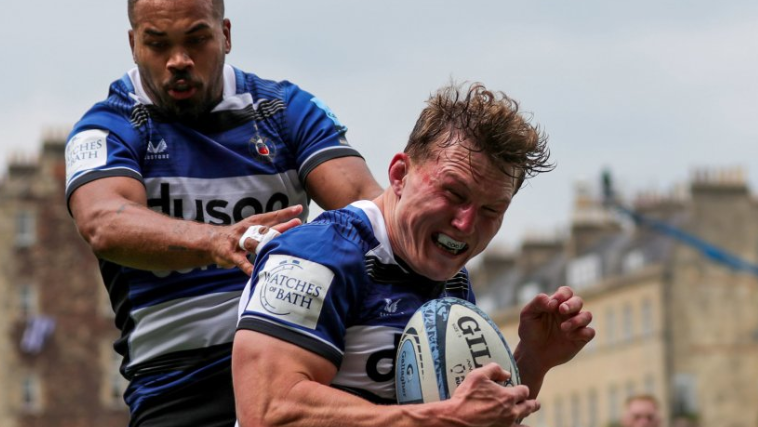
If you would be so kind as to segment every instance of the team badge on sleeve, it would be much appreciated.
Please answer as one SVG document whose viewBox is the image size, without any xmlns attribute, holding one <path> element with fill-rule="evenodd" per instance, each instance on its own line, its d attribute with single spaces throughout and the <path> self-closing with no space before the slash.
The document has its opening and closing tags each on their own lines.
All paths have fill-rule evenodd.
<svg viewBox="0 0 758 427">
<path fill-rule="evenodd" d="M 334 274 L 330 269 L 320 264 L 297 257 L 273 254 L 268 259 L 259 274 L 253 296 L 248 303 L 247 310 L 270 315 L 282 320 L 311 329 L 315 329 L 321 312 L 326 295 L 331 285 Z"/>
<path fill-rule="evenodd" d="M 65 154 L 66 164 L 66 182 L 68 183 L 74 175 L 80 172 L 100 167 L 106 164 L 107 156 L 107 149 L 106 138 L 110 132 L 97 129 L 82 131 L 73 136 L 66 146 Z"/>
<path fill-rule="evenodd" d="M 342 124 L 337 117 L 333 111 L 320 99 L 314 96 L 311 100 L 316 106 L 325 112 L 327 116 L 331 119 L 334 124 L 335 128 L 338 132 L 343 133 L 347 131 L 347 127 Z"/>
</svg>

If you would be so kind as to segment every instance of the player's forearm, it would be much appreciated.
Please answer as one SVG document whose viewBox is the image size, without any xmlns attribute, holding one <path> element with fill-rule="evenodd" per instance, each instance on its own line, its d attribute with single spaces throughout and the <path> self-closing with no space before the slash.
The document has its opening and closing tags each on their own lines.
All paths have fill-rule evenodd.
<svg viewBox="0 0 758 427">
<path fill-rule="evenodd" d="M 351 156 L 333 159 L 320 165 L 309 174 L 306 181 L 306 187 L 310 196 L 324 209 L 338 209 L 358 200 L 372 200 L 381 194 L 383 190 L 371 174 L 363 158 Z"/>
<path fill-rule="evenodd" d="M 446 418 L 448 404 L 440 403 L 417 405 L 377 405 L 342 391 L 311 381 L 302 381 L 290 389 L 285 400 L 268 402 L 264 409 L 244 409 L 245 404 L 238 404 L 238 418 L 242 427 L 399 427 L 438 427 L 460 425 Z"/>
<path fill-rule="evenodd" d="M 514 358 L 519 369 L 519 372 L 521 383 L 529 387 L 529 398 L 534 400 L 537 396 L 543 383 L 547 370 L 540 366 L 535 362 L 536 358 L 530 356 L 527 351 L 525 351 L 521 343 L 519 344 L 514 352 Z"/>
<path fill-rule="evenodd" d="M 191 221 L 176 219 L 153 211 L 144 206 L 124 200 L 122 203 L 105 206 L 92 214 L 87 220 L 81 222 L 86 225 L 79 227 L 81 233 L 98 257 L 129 267 L 147 270 L 176 270 L 204 266 L 213 263 L 208 247 L 214 232 L 214 226 Z"/>
</svg>

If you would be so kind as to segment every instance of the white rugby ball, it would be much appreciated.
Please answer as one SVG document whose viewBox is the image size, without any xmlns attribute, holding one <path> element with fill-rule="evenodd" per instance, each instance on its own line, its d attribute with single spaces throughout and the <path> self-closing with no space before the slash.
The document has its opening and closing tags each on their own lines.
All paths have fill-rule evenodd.
<svg viewBox="0 0 758 427">
<path fill-rule="evenodd" d="M 458 298 L 447 297 L 426 302 L 416 311 L 407 324 L 400 341 L 396 358 L 395 386 L 398 403 L 423 403 L 449 399 L 468 373 L 491 362 L 495 362 L 512 374 L 507 386 L 521 383 L 517 367 L 507 343 L 499 329 L 485 313 L 469 302 Z"/>
</svg>

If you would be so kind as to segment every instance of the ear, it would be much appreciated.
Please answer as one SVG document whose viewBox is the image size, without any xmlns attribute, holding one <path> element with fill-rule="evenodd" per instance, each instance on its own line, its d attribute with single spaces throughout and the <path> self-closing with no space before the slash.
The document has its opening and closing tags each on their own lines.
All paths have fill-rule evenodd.
<svg viewBox="0 0 758 427">
<path fill-rule="evenodd" d="M 130 29 L 128 32 L 128 36 L 130 48 L 132 53 L 133 60 L 136 64 L 135 48 L 134 31 Z"/>
<path fill-rule="evenodd" d="M 404 153 L 397 153 L 391 161 L 388 172 L 390 184 L 394 193 L 398 197 L 400 197 L 405 183 L 405 179 L 408 175 L 410 170 L 410 159 L 408 155 Z"/>
<path fill-rule="evenodd" d="M 228 54 L 230 53 L 232 44 L 231 43 L 231 24 L 229 19 L 225 18 L 223 21 L 223 31 L 222 29 L 225 39 L 225 53 Z"/>
</svg>

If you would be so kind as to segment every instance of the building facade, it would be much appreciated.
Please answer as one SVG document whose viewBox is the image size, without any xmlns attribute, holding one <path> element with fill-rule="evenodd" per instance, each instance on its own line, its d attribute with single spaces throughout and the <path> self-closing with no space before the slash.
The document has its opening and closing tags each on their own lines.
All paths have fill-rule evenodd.
<svg viewBox="0 0 758 427">
<path fill-rule="evenodd" d="M 78 233 L 68 212 L 64 198 L 65 172 L 64 156 L 65 132 L 50 132 L 44 139 L 39 159 L 11 162 L 0 184 L 0 293 L 3 297 L 0 303 L 0 424 L 5 427 L 50 426 L 83 427 L 128 425 L 128 412 L 122 397 L 125 384 L 118 372 L 119 360 L 112 348 L 112 343 L 118 336 L 109 302 L 99 272 L 97 260 Z"/>
<path fill-rule="evenodd" d="M 478 301 L 502 327 L 506 339 L 515 346 L 518 341 L 517 330 L 519 308 L 540 292 L 551 293 L 561 285 L 570 285 L 580 293 L 588 310 L 592 311 L 596 337 L 573 361 L 552 370 L 539 396 L 543 408 L 525 422 L 534 427 L 608 427 L 618 425 L 627 396 L 650 393 L 661 401 L 664 426 L 683 425 L 707 427 L 758 427 L 758 267 L 758 206 L 740 171 L 702 171 L 695 174 L 687 189 L 667 196 L 641 196 L 634 202 L 633 217 L 608 208 L 586 188 L 578 190 L 570 235 L 560 238 L 531 240 L 524 243 L 519 252 L 503 258 L 487 256 L 472 280 L 484 282 L 478 293 Z"/>
</svg>

